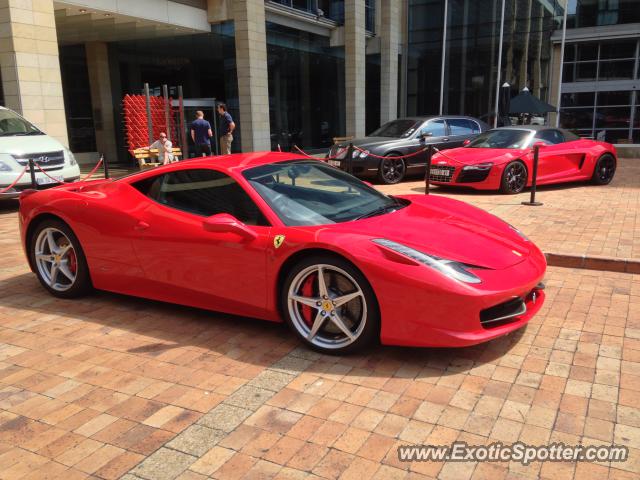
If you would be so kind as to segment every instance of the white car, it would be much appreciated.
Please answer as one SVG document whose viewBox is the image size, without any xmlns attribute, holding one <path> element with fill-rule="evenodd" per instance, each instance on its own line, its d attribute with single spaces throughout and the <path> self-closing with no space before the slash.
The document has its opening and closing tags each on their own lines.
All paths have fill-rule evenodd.
<svg viewBox="0 0 640 480">
<path fill-rule="evenodd" d="M 58 180 L 69 182 L 77 180 L 80 175 L 80 169 L 71 151 L 56 140 L 50 137 L 19 115 L 11 110 L 0 106 L 0 198 L 13 198 L 18 196 L 23 189 L 33 188 L 29 167 L 14 187 L 3 193 L 9 185 L 13 184 L 29 163 L 31 158 L 47 175 L 35 166 L 35 179 L 38 186 L 55 186 Z"/>
</svg>

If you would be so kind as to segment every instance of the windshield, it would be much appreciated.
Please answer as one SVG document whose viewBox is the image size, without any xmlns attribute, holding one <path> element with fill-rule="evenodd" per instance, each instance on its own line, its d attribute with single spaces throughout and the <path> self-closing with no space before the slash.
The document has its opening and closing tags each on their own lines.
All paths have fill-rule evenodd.
<svg viewBox="0 0 640 480">
<path fill-rule="evenodd" d="M 348 174 L 321 162 L 304 160 L 278 163 L 256 167 L 243 172 L 244 177 L 287 226 L 311 225 L 320 225 L 344 222 L 386 213 L 404 207 L 399 201 L 381 193 Z"/>
<path fill-rule="evenodd" d="M 377 130 L 370 134 L 369 136 L 387 137 L 396 138 L 405 138 L 411 135 L 422 122 L 410 119 L 399 119 L 387 123 L 383 125 Z"/>
<path fill-rule="evenodd" d="M 531 134 L 531 132 L 527 130 L 509 129 L 495 129 L 481 134 L 472 141 L 468 146 L 468 148 L 484 148 L 507 149 L 521 149 L 525 148 Z"/>
<path fill-rule="evenodd" d="M 10 110 L 0 109 L 0 136 L 10 136 L 39 134 L 43 134 L 40 130 L 26 120 Z"/>
</svg>

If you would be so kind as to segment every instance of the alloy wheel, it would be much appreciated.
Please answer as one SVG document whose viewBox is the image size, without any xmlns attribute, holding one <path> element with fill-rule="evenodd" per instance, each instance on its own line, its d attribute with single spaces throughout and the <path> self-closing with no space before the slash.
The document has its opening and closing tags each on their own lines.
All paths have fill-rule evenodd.
<svg viewBox="0 0 640 480">
<path fill-rule="evenodd" d="M 367 302 L 362 289 L 351 275 L 337 266 L 326 264 L 316 264 L 303 269 L 295 276 L 290 284 L 287 300 L 288 312 L 293 325 L 301 336 L 314 345 L 324 349 L 341 349 L 354 343 L 361 336 L 367 321 Z"/>
<path fill-rule="evenodd" d="M 606 184 L 611 181 L 615 173 L 616 166 L 615 161 L 612 157 L 608 156 L 604 156 L 600 161 L 598 165 L 598 169 L 597 174 L 599 179 L 602 184 Z"/>
<path fill-rule="evenodd" d="M 76 281 L 78 269 L 77 254 L 70 240 L 63 232 L 53 227 L 42 229 L 37 238 L 35 244 L 35 261 L 38 272 L 42 280 L 51 288 L 59 292 L 64 292 L 70 289 Z"/>
<path fill-rule="evenodd" d="M 381 173 L 384 180 L 388 183 L 396 183 L 400 181 L 404 177 L 405 173 L 405 164 L 402 159 L 386 158 L 382 160 L 381 169 Z"/>
</svg>

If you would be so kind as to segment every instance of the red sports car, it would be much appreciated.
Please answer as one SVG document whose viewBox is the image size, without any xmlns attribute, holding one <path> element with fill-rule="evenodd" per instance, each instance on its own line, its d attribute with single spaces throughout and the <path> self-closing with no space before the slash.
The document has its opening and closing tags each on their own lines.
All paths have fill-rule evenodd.
<svg viewBox="0 0 640 480">
<path fill-rule="evenodd" d="M 522 327 L 542 306 L 544 299 L 542 280 L 547 264 L 538 248 L 514 228 L 486 212 L 456 200 L 418 195 L 390 197 L 328 164 L 287 153 L 268 152 L 237 155 L 182 162 L 117 179 L 66 185 L 43 191 L 23 193 L 20 208 L 21 233 L 30 265 L 47 291 L 59 297 L 77 297 L 93 288 L 278 322 L 285 321 L 304 342 L 320 351 L 338 353 L 353 350 L 377 338 L 386 344 L 421 346 L 464 346 L 486 341 Z"/>
<path fill-rule="evenodd" d="M 615 147 L 608 143 L 581 138 L 566 130 L 540 126 L 514 126 L 495 129 L 481 134 L 465 146 L 434 154 L 429 181 L 433 184 L 447 186 L 462 186 L 482 190 L 498 190 L 506 194 L 515 194 L 521 192 L 532 183 L 533 162 L 533 145 L 540 145 L 537 184 L 540 185 L 589 180 L 598 185 L 604 185 L 610 183 L 615 175 L 617 160 Z"/>
</svg>

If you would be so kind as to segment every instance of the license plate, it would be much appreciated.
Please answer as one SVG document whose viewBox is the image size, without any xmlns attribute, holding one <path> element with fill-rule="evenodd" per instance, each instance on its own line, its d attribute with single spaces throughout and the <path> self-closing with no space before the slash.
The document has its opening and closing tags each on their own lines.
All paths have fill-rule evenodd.
<svg viewBox="0 0 640 480">
<path fill-rule="evenodd" d="M 38 185 L 42 185 L 55 184 L 62 183 L 63 179 L 63 176 L 57 175 L 51 175 L 52 179 L 46 176 L 36 178 L 36 182 Z"/>
<path fill-rule="evenodd" d="M 446 169 L 431 169 L 430 172 L 431 175 L 442 176 L 448 177 L 450 175 L 450 171 Z"/>
<path fill-rule="evenodd" d="M 338 169 L 341 165 L 341 162 L 336 160 L 328 160 L 328 164 L 334 167 L 338 167 Z"/>
</svg>

